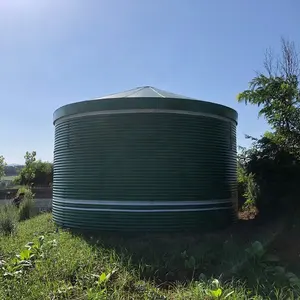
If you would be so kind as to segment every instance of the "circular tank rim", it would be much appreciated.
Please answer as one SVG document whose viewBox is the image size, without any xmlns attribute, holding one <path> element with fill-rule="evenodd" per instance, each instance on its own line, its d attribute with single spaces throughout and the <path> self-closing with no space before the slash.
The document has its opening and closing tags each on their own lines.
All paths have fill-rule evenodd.
<svg viewBox="0 0 300 300">
<path fill-rule="evenodd" d="M 100 111 L 116 110 L 115 111 L 121 110 L 144 109 L 164 109 L 205 113 L 233 120 L 237 125 L 238 121 L 238 115 L 237 111 L 227 106 L 220 104 L 196 99 L 174 98 L 165 98 L 143 97 L 142 98 L 136 97 L 126 98 L 107 98 L 91 100 L 81 101 L 64 105 L 55 110 L 53 114 L 53 124 L 55 125 L 56 121 L 65 117 Z"/>
</svg>

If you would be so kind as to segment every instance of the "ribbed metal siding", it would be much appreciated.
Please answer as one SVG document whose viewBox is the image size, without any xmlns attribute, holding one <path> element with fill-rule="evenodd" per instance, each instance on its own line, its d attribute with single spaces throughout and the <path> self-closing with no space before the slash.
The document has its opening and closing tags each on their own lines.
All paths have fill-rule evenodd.
<svg viewBox="0 0 300 300">
<path fill-rule="evenodd" d="M 68 227 L 75 227 L 91 229 L 116 230 L 188 230 L 203 227 L 218 227 L 227 225 L 235 215 L 236 199 L 236 124 L 231 120 L 195 115 L 175 113 L 151 113 L 104 114 L 67 119 L 56 122 L 55 131 L 53 200 L 53 216 L 56 223 Z"/>
</svg>

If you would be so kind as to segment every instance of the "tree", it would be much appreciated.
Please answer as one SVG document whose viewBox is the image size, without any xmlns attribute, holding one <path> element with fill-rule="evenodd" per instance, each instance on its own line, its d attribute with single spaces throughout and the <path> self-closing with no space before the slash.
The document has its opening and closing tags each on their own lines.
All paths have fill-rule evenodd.
<svg viewBox="0 0 300 300">
<path fill-rule="evenodd" d="M 267 50 L 264 61 L 265 73 L 257 73 L 257 76 L 252 79 L 249 84 L 249 89 L 244 91 L 238 95 L 238 101 L 243 103 L 256 105 L 260 108 L 259 112 L 259 116 L 263 115 L 266 119 L 276 134 L 282 138 L 282 145 L 291 151 L 300 155 L 300 102 L 299 79 L 300 72 L 299 55 L 293 43 L 282 38 L 281 43 L 282 47 L 281 56 L 275 60 L 272 50 Z"/>
<path fill-rule="evenodd" d="M 53 181 L 53 164 L 48 162 L 44 162 L 40 160 L 37 160 L 34 164 L 35 176 L 33 180 L 33 184 L 37 186 L 49 186 Z"/>
<path fill-rule="evenodd" d="M 1 179 L 5 174 L 5 167 L 6 165 L 5 160 L 3 156 L 0 156 L 0 181 Z"/>
<path fill-rule="evenodd" d="M 53 179 L 53 165 L 48 162 L 43 162 L 40 160 L 36 160 L 36 152 L 34 151 L 32 152 L 26 152 L 25 157 L 24 155 L 25 161 L 25 166 L 21 170 L 19 174 L 15 179 L 15 183 L 17 184 L 29 186 L 48 186 L 52 183 Z"/>
<path fill-rule="evenodd" d="M 257 204 L 261 212 L 266 213 L 282 212 L 286 209 L 293 209 L 300 204 L 297 196 L 299 193 L 300 167 L 300 93 L 299 86 L 300 72 L 299 55 L 293 42 L 281 38 L 281 55 L 275 59 L 272 51 L 267 49 L 264 62 L 265 72 L 257 72 L 257 75 L 249 82 L 249 89 L 244 91 L 238 95 L 238 101 L 247 104 L 257 105 L 259 108 L 259 116 L 264 116 L 272 129 L 272 132 L 266 132 L 261 138 L 247 137 L 251 138 L 253 143 L 249 149 L 242 149 L 238 158 L 239 166 L 242 170 L 241 173 L 247 180 L 250 174 L 254 174 L 252 178 L 259 188 L 260 194 L 257 200 Z"/>
<path fill-rule="evenodd" d="M 36 153 L 35 151 L 31 152 L 31 153 L 27 151 L 24 157 L 25 159 L 25 165 L 21 170 L 19 174 L 15 179 L 15 182 L 19 184 L 24 185 L 30 186 L 35 176 L 34 163 L 36 160 Z"/>
</svg>

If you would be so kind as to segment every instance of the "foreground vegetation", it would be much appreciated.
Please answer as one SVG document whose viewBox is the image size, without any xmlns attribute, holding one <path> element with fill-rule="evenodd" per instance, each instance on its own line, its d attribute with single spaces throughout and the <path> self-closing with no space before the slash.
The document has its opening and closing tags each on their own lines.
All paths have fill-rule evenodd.
<svg viewBox="0 0 300 300">
<path fill-rule="evenodd" d="M 21 202 L 18 205 L 17 203 L 13 204 L 13 202 L 8 203 L 0 205 L 0 234 L 5 235 L 9 235 L 13 234 L 16 230 L 18 226 L 19 221 L 23 221 L 28 219 L 32 217 L 37 213 L 35 207 L 34 195 L 31 189 L 23 186 L 24 187 L 20 187 L 17 193 L 17 196 L 24 195 Z"/>
<path fill-rule="evenodd" d="M 281 261 L 280 257 L 267 251 L 282 232 L 281 223 L 278 223 L 274 236 L 274 225 L 262 227 L 259 234 L 257 228 L 252 232 L 248 231 L 253 225 L 233 227 L 229 230 L 198 236 L 175 235 L 129 236 L 125 237 L 109 234 L 94 235 L 88 234 L 77 234 L 57 228 L 52 221 L 52 214 L 42 214 L 31 219 L 21 222 L 16 232 L 8 236 L 1 236 L 0 249 L 0 299 L 300 299 L 300 281 L 296 274 L 289 271 L 287 262 Z M 248 232 L 248 239 L 240 232 L 241 228 Z"/>
</svg>

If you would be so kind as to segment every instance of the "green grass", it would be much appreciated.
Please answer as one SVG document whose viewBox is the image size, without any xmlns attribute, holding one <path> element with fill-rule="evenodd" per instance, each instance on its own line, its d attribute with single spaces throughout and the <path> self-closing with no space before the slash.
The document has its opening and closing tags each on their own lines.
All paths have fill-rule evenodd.
<svg viewBox="0 0 300 300">
<path fill-rule="evenodd" d="M 255 230 L 250 238 L 240 232 L 234 234 L 229 230 L 202 235 L 158 235 L 130 236 L 106 234 L 76 234 L 66 230 L 57 229 L 53 223 L 51 214 L 44 214 L 22 222 L 21 221 L 14 236 L 0 236 L 0 285 L 0 299 L 154 299 L 256 299 L 299 299 L 300 289 L 288 279 L 288 266 L 266 250 L 280 231 L 280 226 Z M 275 274 L 276 268 L 279 273 L 281 267 L 281 274 Z M 261 243 L 255 241 L 260 238 Z M 268 274 L 266 268 L 270 269 Z"/>
</svg>

